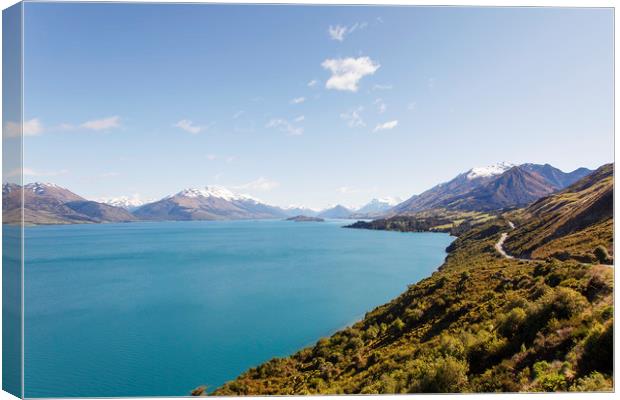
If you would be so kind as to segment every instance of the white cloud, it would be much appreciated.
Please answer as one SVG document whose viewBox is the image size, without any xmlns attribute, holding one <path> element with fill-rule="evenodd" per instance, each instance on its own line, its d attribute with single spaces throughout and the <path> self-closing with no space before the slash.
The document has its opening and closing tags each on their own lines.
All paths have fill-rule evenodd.
<svg viewBox="0 0 620 400">
<path fill-rule="evenodd" d="M 120 117 L 118 116 L 113 116 L 105 118 L 96 120 L 90 120 L 85 122 L 80 125 L 80 127 L 91 130 L 104 130 L 116 128 L 120 127 L 120 121 L 119 123 Z"/>
<path fill-rule="evenodd" d="M 393 85 L 389 84 L 376 84 L 373 86 L 373 90 L 389 90 L 393 89 Z"/>
<path fill-rule="evenodd" d="M 345 36 L 347 33 L 347 27 L 338 25 L 334 26 L 329 25 L 328 31 L 329 35 L 332 40 L 343 41 Z"/>
<path fill-rule="evenodd" d="M 366 126 L 366 125 L 361 116 L 363 109 L 361 106 L 356 109 L 340 114 L 340 118 L 347 121 L 348 126 L 352 128 L 357 127 L 362 127 Z"/>
<path fill-rule="evenodd" d="M 303 128 L 297 127 L 292 124 L 284 119 L 278 118 L 274 118 L 269 121 L 266 126 L 268 128 L 275 128 L 290 135 L 294 136 L 303 135 Z"/>
<path fill-rule="evenodd" d="M 23 175 L 31 177 L 50 177 L 62 175 L 67 174 L 69 171 L 65 169 L 54 171 L 38 171 L 31 168 L 25 167 L 23 170 Z M 8 174 L 9 177 L 19 176 L 22 172 L 22 170 L 18 168 L 11 171 Z"/>
<path fill-rule="evenodd" d="M 328 33 L 331 39 L 342 42 L 345 38 L 345 36 L 350 34 L 357 30 L 366 28 L 369 25 L 365 22 L 359 23 L 357 22 L 351 26 L 343 26 L 339 25 L 333 26 L 330 25 L 328 29 Z"/>
<path fill-rule="evenodd" d="M 303 122 L 305 120 L 305 116 L 303 115 L 296 117 L 293 121 L 297 123 Z"/>
<path fill-rule="evenodd" d="M 412 111 L 416 109 L 417 105 L 416 102 L 412 102 L 408 104 L 407 108 Z"/>
<path fill-rule="evenodd" d="M 398 125 L 398 121 L 397 120 L 394 120 L 379 124 L 375 127 L 374 132 L 385 130 L 390 130 L 394 128 Z"/>
<path fill-rule="evenodd" d="M 239 189 L 259 191 L 269 191 L 280 186 L 279 182 L 262 177 L 255 180 L 242 185 L 235 186 L 234 189 Z"/>
<path fill-rule="evenodd" d="M 219 157 L 215 154 L 207 154 L 206 158 L 210 161 L 213 161 L 217 159 Z"/>
<path fill-rule="evenodd" d="M 305 102 L 306 98 L 304 97 L 298 97 L 291 100 L 291 104 L 300 104 L 304 102 Z"/>
<path fill-rule="evenodd" d="M 326 82 L 326 88 L 340 90 L 356 92 L 358 89 L 358 83 L 364 76 L 374 74 L 381 66 L 368 57 L 350 58 L 341 59 L 327 59 L 321 64 L 324 69 L 331 71 L 332 75 Z"/>
<path fill-rule="evenodd" d="M 383 100 L 384 99 L 378 98 L 377 98 L 374 103 L 377 107 L 377 109 L 379 113 L 383 113 L 387 110 L 387 106 Z"/>
<path fill-rule="evenodd" d="M 318 80 L 314 79 L 310 81 L 307 84 L 308 87 L 312 87 L 316 86 L 319 82 Z"/>
<path fill-rule="evenodd" d="M 36 136 L 43 132 L 43 127 L 38 118 L 34 118 L 24 122 L 22 126 L 19 122 L 8 121 L 5 126 L 5 135 L 12 138 L 14 137 L 18 137 L 23 134 L 23 136 Z"/>
<path fill-rule="evenodd" d="M 194 124 L 191 120 L 184 119 L 179 121 L 175 124 L 173 126 L 181 129 L 192 134 L 197 134 L 203 130 L 203 127 Z"/>
</svg>

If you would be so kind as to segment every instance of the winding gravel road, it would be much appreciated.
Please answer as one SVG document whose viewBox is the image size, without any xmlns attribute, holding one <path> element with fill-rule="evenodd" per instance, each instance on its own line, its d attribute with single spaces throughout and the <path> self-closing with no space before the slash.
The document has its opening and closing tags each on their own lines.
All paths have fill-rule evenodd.
<svg viewBox="0 0 620 400">
<path fill-rule="evenodd" d="M 507 232 L 502 233 L 498 241 L 494 246 L 498 253 L 504 257 L 504 258 L 527 262 L 533 262 L 536 260 L 521 258 L 517 258 L 506 253 L 503 246 L 508 236 Z M 515 229 L 514 223 L 510 221 L 506 221 L 511 229 Z M 612 265 L 606 264 L 599 264 L 609 267 L 613 267 L 613 263 Z M 586 265 L 591 265 L 586 263 L 580 263 Z"/>
</svg>

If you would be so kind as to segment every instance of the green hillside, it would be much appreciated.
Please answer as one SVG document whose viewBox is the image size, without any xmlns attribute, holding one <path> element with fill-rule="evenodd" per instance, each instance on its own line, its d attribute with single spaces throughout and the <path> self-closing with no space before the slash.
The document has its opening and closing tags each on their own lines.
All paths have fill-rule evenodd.
<svg viewBox="0 0 620 400">
<path fill-rule="evenodd" d="M 275 359 L 250 370 L 214 391 L 215 395 L 265 395 L 365 393 L 535 391 L 606 391 L 612 389 L 613 357 L 613 268 L 595 263 L 585 263 L 572 257 L 525 260 L 503 258 L 494 247 L 503 233 L 508 233 L 513 250 L 538 237 L 544 238 L 520 253 L 534 254 L 540 248 L 552 244 L 571 243 L 581 234 L 580 248 L 612 247 L 611 225 L 605 212 L 583 212 L 591 202 L 581 202 L 581 206 L 562 198 L 568 196 L 584 198 L 612 184 L 609 175 L 600 171 L 583 179 L 564 192 L 546 199 L 556 215 L 564 215 L 571 211 L 571 229 L 549 229 L 549 224 L 538 221 L 552 214 L 551 209 L 534 214 L 532 209 L 521 210 L 473 225 L 451 244 L 446 262 L 430 277 L 410 286 L 407 291 L 394 300 L 367 313 L 363 320 L 287 358 Z M 508 217 L 523 225 L 510 229 Z M 201 389 L 193 394 L 205 394 Z"/>
</svg>

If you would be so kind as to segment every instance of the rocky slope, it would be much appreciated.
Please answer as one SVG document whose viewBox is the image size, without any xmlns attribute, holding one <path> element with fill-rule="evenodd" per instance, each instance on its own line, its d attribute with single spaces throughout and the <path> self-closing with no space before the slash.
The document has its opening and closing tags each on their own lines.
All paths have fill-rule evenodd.
<svg viewBox="0 0 620 400">
<path fill-rule="evenodd" d="M 24 224 L 61 224 L 82 223 L 127 222 L 136 220 L 136 218 L 124 209 L 92 201 L 89 201 L 70 191 L 57 185 L 49 183 L 31 183 L 23 186 Z M 3 184 L 3 218 L 6 223 L 20 223 L 21 217 L 22 187 L 14 184 Z"/>
</svg>

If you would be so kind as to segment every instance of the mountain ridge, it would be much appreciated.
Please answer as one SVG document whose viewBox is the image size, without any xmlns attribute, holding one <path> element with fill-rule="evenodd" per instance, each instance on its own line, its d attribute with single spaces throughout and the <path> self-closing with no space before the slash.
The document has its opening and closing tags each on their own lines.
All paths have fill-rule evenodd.
<svg viewBox="0 0 620 400">
<path fill-rule="evenodd" d="M 566 173 L 548 164 L 541 165 L 532 163 L 517 165 L 505 163 L 499 163 L 488 167 L 474 168 L 458 175 L 450 181 L 438 184 L 418 195 L 413 196 L 393 208 L 388 214 L 403 214 L 438 208 L 466 211 L 485 211 L 500 210 L 508 208 L 521 207 L 540 198 L 566 187 L 590 173 L 588 168 L 579 168 L 571 172 Z"/>
</svg>

